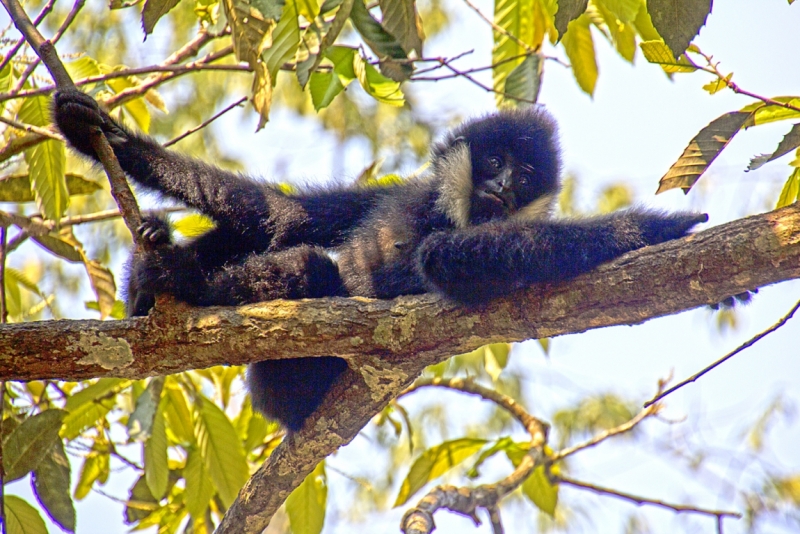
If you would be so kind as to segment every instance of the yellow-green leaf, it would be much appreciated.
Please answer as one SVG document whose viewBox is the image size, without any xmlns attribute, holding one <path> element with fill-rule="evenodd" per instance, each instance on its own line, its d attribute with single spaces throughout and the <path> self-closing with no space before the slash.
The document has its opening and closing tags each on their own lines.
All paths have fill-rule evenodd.
<svg viewBox="0 0 800 534">
<path fill-rule="evenodd" d="M 728 83 L 731 79 L 734 73 L 729 73 L 724 79 L 717 78 L 711 81 L 707 84 L 701 87 L 712 95 L 728 87 Z"/>
<path fill-rule="evenodd" d="M 190 515 L 195 519 L 203 518 L 211 499 L 215 493 L 214 483 L 199 451 L 195 446 L 188 449 L 186 465 L 184 468 L 183 473 L 186 483 L 185 502 Z"/>
<path fill-rule="evenodd" d="M 108 268 L 103 266 L 98 262 L 87 258 L 81 253 L 85 269 L 89 277 L 90 283 L 96 296 L 102 320 L 111 315 L 113 307 L 116 301 L 116 287 L 113 274 Z"/>
<path fill-rule="evenodd" d="M 395 508 L 404 504 L 427 483 L 448 471 L 453 467 L 458 465 L 477 452 L 486 444 L 487 440 L 468 438 L 460 438 L 440 444 L 427 450 L 413 463 L 407 476 L 403 482 L 399 494 L 394 504 Z"/>
<path fill-rule="evenodd" d="M 172 378 L 167 378 L 165 389 L 165 394 L 168 401 L 165 406 L 164 413 L 167 425 L 167 431 L 171 433 L 177 442 L 186 445 L 194 443 L 195 439 L 191 413 L 182 389 Z"/>
<path fill-rule="evenodd" d="M 315 72 L 311 74 L 309 82 L 309 89 L 312 99 L 313 106 L 316 111 L 323 109 L 330 105 L 334 98 L 343 91 L 345 87 L 340 81 L 340 77 L 331 72 Z"/>
<path fill-rule="evenodd" d="M 200 409 L 195 422 L 195 434 L 198 445 L 208 470 L 223 503 L 228 507 L 233 502 L 243 484 L 247 481 L 249 474 L 244 451 L 241 443 L 231 422 L 222 410 L 211 401 L 206 399 L 202 399 Z"/>
<path fill-rule="evenodd" d="M 325 462 L 321 461 L 316 467 L 306 478 L 303 483 L 290 494 L 286 501 L 286 511 L 290 520 L 292 534 L 319 534 L 323 529 L 326 508 L 327 494 L 327 482 L 325 470 Z"/>
<path fill-rule="evenodd" d="M 74 493 L 75 499 L 80 500 L 87 496 L 92 487 L 96 481 L 102 485 L 107 481 L 110 471 L 110 455 L 106 452 L 100 452 L 92 451 L 85 459 L 80 473 L 79 480 L 75 488 Z"/>
<path fill-rule="evenodd" d="M 272 42 L 270 46 L 265 48 L 261 54 L 261 58 L 267 67 L 272 85 L 274 88 L 279 70 L 283 64 L 293 58 L 298 48 L 300 40 L 300 33 L 296 0 L 286 0 L 279 22 L 272 32 Z"/>
<path fill-rule="evenodd" d="M 495 97 L 497 106 L 501 106 L 505 101 L 504 94 L 508 76 L 525 60 L 524 54 L 529 53 L 529 49 L 519 43 L 530 43 L 531 50 L 540 44 L 544 33 L 536 34 L 537 29 L 541 30 L 541 27 L 534 24 L 534 2 L 519 2 L 515 0 L 499 0 L 495 2 L 494 22 L 503 32 L 493 31 L 494 46 L 492 52 L 492 65 L 493 87 L 496 92 Z"/>
<path fill-rule="evenodd" d="M 44 521 L 37 510 L 23 499 L 14 495 L 4 494 L 4 505 L 6 522 L 6 534 L 49 534 Z"/>
<path fill-rule="evenodd" d="M 172 223 L 172 228 L 185 237 L 190 238 L 198 237 L 206 233 L 214 228 L 215 224 L 212 219 L 205 215 L 197 213 L 188 215 Z"/>
<path fill-rule="evenodd" d="M 281 15 L 283 3 L 278 1 L 269 0 L 254 2 L 247 0 L 223 0 L 222 3 L 225 9 L 226 17 L 232 29 L 232 38 L 235 55 L 238 60 L 248 63 L 251 67 L 255 66 L 263 48 L 271 44 L 271 34 L 277 20 Z"/>
<path fill-rule="evenodd" d="M 650 41 L 644 41 L 640 43 L 640 47 L 646 60 L 651 63 L 658 64 L 667 73 L 695 72 L 699 68 L 690 61 L 685 55 L 681 55 L 677 61 L 668 46 L 661 40 L 652 40 Z"/>
<path fill-rule="evenodd" d="M 504 102 L 510 104 L 516 104 L 515 99 L 527 103 L 531 103 L 536 102 L 540 90 L 543 60 L 543 56 L 537 53 L 528 56 L 518 65 L 514 69 L 508 76 L 505 82 L 504 93 L 505 98 Z"/>
<path fill-rule="evenodd" d="M 558 501 L 558 485 L 551 484 L 544 471 L 544 467 L 540 466 L 535 468 L 533 472 L 523 483 L 521 488 L 524 495 L 530 499 L 541 511 L 554 518 L 556 506 Z"/>
<path fill-rule="evenodd" d="M 61 433 L 62 437 L 70 440 L 75 438 L 86 428 L 93 425 L 108 413 L 115 404 L 115 396 L 122 390 L 131 384 L 131 380 L 115 378 L 101 378 L 96 382 L 79 391 L 68 398 L 64 408 L 70 413 L 64 419 L 64 423 Z"/>
<path fill-rule="evenodd" d="M 129 114 L 136 124 L 143 132 L 148 133 L 151 122 L 151 116 L 143 97 L 139 96 L 136 98 L 126 101 L 122 108 Z M 115 93 L 119 93 L 126 89 L 138 86 L 138 81 L 133 77 L 120 77 L 107 80 L 106 83 Z M 114 71 L 124 69 L 123 65 L 110 70 Z"/>
<path fill-rule="evenodd" d="M 379 102 L 398 107 L 403 106 L 405 102 L 404 96 L 400 88 L 400 83 L 396 82 L 380 73 L 377 69 L 356 54 L 353 61 L 354 70 L 361 85 L 365 90 Z"/>
<path fill-rule="evenodd" d="M 795 168 L 783 187 L 776 205 L 776 209 L 782 207 L 786 206 L 800 199 L 800 168 Z"/>
<path fill-rule="evenodd" d="M 593 40 L 590 29 L 590 18 L 584 14 L 570 23 L 567 33 L 563 36 L 563 45 L 573 70 L 573 74 L 580 88 L 589 95 L 593 95 L 598 75 L 598 71 Z"/>
<path fill-rule="evenodd" d="M 165 403 L 163 399 L 153 415 L 152 427 L 150 435 L 144 445 L 144 469 L 146 481 L 152 495 L 157 499 L 161 499 L 165 494 L 167 489 L 169 474 L 167 451 L 167 440 L 163 408 Z"/>
</svg>

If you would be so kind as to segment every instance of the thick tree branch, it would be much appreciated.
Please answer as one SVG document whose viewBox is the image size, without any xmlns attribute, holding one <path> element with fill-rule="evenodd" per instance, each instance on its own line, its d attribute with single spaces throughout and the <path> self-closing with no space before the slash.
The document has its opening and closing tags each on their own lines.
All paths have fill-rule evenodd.
<svg viewBox="0 0 800 534">
<path fill-rule="evenodd" d="M 243 489 L 220 528 L 220 532 L 260 532 L 283 501 L 321 459 L 350 441 L 371 417 L 414 380 L 425 366 L 488 343 L 557 336 L 610 325 L 631 324 L 719 301 L 729 295 L 800 276 L 800 204 L 722 225 L 683 239 L 630 253 L 570 282 L 556 286 L 542 285 L 476 309 L 464 309 L 432 295 L 383 301 L 356 298 L 274 302 L 237 308 L 190 308 L 181 305 L 165 306 L 162 300 L 150 316 L 122 321 L 54 321 L 0 326 L 0 380 L 62 379 L 73 380 L 102 376 L 137 378 L 221 364 L 240 364 L 262 359 L 336 354 L 347 359 L 351 368 L 336 384 L 329 397 L 301 431 L 288 437 Z"/>
</svg>

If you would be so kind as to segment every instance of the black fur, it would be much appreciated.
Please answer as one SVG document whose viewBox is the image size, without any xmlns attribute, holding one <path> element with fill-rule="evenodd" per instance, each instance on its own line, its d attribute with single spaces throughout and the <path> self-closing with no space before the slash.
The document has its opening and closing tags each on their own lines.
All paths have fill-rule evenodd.
<svg viewBox="0 0 800 534">
<path fill-rule="evenodd" d="M 99 109 L 93 99 L 73 89 L 56 93 L 55 116 L 58 127 L 75 149 L 96 160 L 87 133 L 97 127 L 107 135 L 124 171 L 139 185 L 194 208 L 214 219 L 216 228 L 184 246 L 173 245 L 165 221 L 148 219 L 139 231 L 152 245 L 148 251 L 136 251 L 131 262 L 127 299 L 130 315 L 146 315 L 157 293 L 167 293 L 193 305 L 235 305 L 279 298 L 310 298 L 328 296 L 363 296 L 383 298 L 434 291 L 465 304 L 481 303 L 537 282 L 558 282 L 586 272 L 600 264 L 635 249 L 683 236 L 706 215 L 688 213 L 663 214 L 634 209 L 604 217 L 576 220 L 551 220 L 548 215 L 559 186 L 560 163 L 554 123 L 547 114 L 536 108 L 501 112 L 466 123 L 452 132 L 433 150 L 432 171 L 426 176 L 387 187 L 350 187 L 311 189 L 291 196 L 276 188 L 167 151 L 151 139 L 128 131 Z M 262 361 L 248 368 L 248 383 L 254 406 L 292 430 L 298 430 L 348 365 L 338 357 Z"/>
</svg>

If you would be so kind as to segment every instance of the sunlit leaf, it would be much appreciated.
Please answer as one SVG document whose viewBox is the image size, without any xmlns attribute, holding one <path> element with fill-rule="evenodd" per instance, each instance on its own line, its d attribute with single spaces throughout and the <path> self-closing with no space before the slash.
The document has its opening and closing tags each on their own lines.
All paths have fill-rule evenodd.
<svg viewBox="0 0 800 534">
<path fill-rule="evenodd" d="M 125 523 L 130 524 L 141 521 L 147 517 L 159 507 L 158 502 L 151 494 L 146 482 L 144 475 L 141 475 L 129 492 L 129 501 L 125 508 Z"/>
<path fill-rule="evenodd" d="M 523 494 L 529 499 L 543 512 L 551 517 L 555 517 L 555 511 L 558 500 L 558 485 L 551 484 L 544 470 L 544 466 L 540 466 L 535 468 L 533 472 L 523 483 L 521 487 Z"/>
<path fill-rule="evenodd" d="M 712 95 L 728 87 L 728 83 L 732 79 L 733 73 L 729 73 L 728 75 L 721 79 L 717 78 L 711 81 L 707 84 L 701 87 Z"/>
<path fill-rule="evenodd" d="M 106 452 L 101 452 L 93 451 L 87 455 L 82 466 L 78 482 L 74 490 L 74 496 L 76 500 L 81 500 L 87 496 L 96 481 L 103 485 L 107 481 L 110 471 L 110 455 Z"/>
<path fill-rule="evenodd" d="M 274 86 L 280 69 L 283 64 L 293 58 L 299 45 L 300 33 L 296 0 L 286 0 L 279 22 L 272 32 L 272 44 L 265 48 L 261 54 L 261 58 L 267 66 L 273 86 Z"/>
<path fill-rule="evenodd" d="M 150 129 L 151 120 L 151 116 L 143 97 L 137 97 L 126 101 L 123 105 L 124 110 L 129 114 L 136 124 L 143 132 L 148 133 Z M 105 83 L 112 88 L 115 93 L 119 93 L 127 89 L 133 88 L 139 85 L 138 80 L 132 77 L 119 77 L 108 79 Z M 119 66 L 110 70 L 115 71 L 124 69 L 124 66 Z"/>
<path fill-rule="evenodd" d="M 165 389 L 165 395 L 168 401 L 164 408 L 164 414 L 167 426 L 167 431 L 171 433 L 177 442 L 188 445 L 195 442 L 192 415 L 181 387 L 176 383 L 174 379 L 167 378 Z"/>
<path fill-rule="evenodd" d="M 519 43 L 530 44 L 531 49 L 539 44 L 533 41 L 543 38 L 543 33 L 536 35 L 537 27 L 534 23 L 535 2 L 518 2 L 514 0 L 498 0 L 495 4 L 494 21 L 495 25 L 503 30 L 493 32 L 494 46 L 492 50 L 492 65 L 493 87 L 496 92 L 495 100 L 498 107 L 506 102 L 504 95 L 508 76 L 524 61 L 525 55 L 529 53 L 529 49 Z M 517 103 L 512 101 L 512 105 Z"/>
<path fill-rule="evenodd" d="M 273 83 L 266 65 L 261 61 L 255 62 L 253 82 L 251 87 L 252 101 L 253 106 L 260 116 L 256 131 L 263 128 L 266 124 L 268 120 L 272 102 Z"/>
<path fill-rule="evenodd" d="M 571 65 L 574 76 L 580 88 L 589 95 L 593 95 L 598 75 L 598 70 L 593 39 L 591 34 L 589 17 L 584 15 L 570 22 L 568 33 L 563 37 L 563 45 Z"/>
<path fill-rule="evenodd" d="M 327 500 L 327 480 L 325 470 L 325 462 L 321 461 L 316 467 L 306 478 L 303 483 L 294 490 L 286 500 L 286 511 L 290 520 L 292 534 L 319 534 L 323 529 Z"/>
<path fill-rule="evenodd" d="M 427 483 L 458 465 L 477 452 L 486 444 L 488 440 L 469 438 L 460 438 L 429 448 L 413 463 L 407 476 L 402 483 L 400 491 L 394 504 L 395 508 L 404 504 Z"/>
<path fill-rule="evenodd" d="M 640 47 L 646 60 L 651 63 L 660 65 L 664 71 L 669 74 L 673 73 L 690 72 L 695 72 L 699 68 L 690 61 L 685 55 L 681 55 L 677 61 L 669 48 L 662 40 L 653 40 L 651 41 L 644 41 L 640 43 Z"/>
<path fill-rule="evenodd" d="M 396 82 L 380 73 L 376 68 L 359 56 L 357 54 L 354 58 L 354 70 L 361 85 L 365 90 L 379 102 L 394 106 L 402 106 L 405 102 L 404 96 L 400 88 L 400 83 Z"/>
<path fill-rule="evenodd" d="M 271 33 L 283 9 L 283 3 L 278 0 L 261 0 L 254 2 L 246 0 L 223 0 L 222 3 L 233 34 L 232 38 L 235 55 L 238 60 L 248 63 L 251 67 L 254 66 L 264 47 L 269 46 L 271 42 Z"/>
<path fill-rule="evenodd" d="M 21 478 L 36 468 L 42 460 L 49 452 L 54 443 L 59 440 L 59 431 L 66 415 L 65 411 L 57 409 L 49 409 L 25 419 L 20 425 L 16 427 L 3 444 L 3 464 L 6 483 Z"/>
<path fill-rule="evenodd" d="M 184 468 L 183 473 L 186 483 L 185 501 L 190 515 L 195 519 L 199 519 L 203 517 L 215 492 L 214 484 L 203 460 L 202 456 L 197 448 L 191 447 L 188 451 L 186 465 Z"/>
<path fill-rule="evenodd" d="M 776 205 L 776 209 L 782 207 L 786 206 L 800 199 L 800 168 L 795 168 L 786 182 L 783 187 Z"/>
<path fill-rule="evenodd" d="M 110 269 L 93 260 L 88 259 L 84 254 L 81 254 L 85 269 L 89 277 L 90 283 L 97 299 L 99 309 L 102 320 L 112 314 L 112 309 L 116 301 L 116 286 L 113 274 Z"/>
<path fill-rule="evenodd" d="M 393 62 L 389 60 L 407 60 L 407 54 L 401 45 L 368 11 L 363 0 L 355 0 L 350 15 L 352 23 L 367 44 L 381 60 L 381 72 L 398 82 L 408 79 L 413 72 L 413 65 L 406 63 Z"/>
<path fill-rule="evenodd" d="M 705 127 L 693 138 L 681 156 L 661 179 L 656 194 L 675 188 L 681 188 L 686 194 L 714 160 L 751 117 L 753 113 L 739 112 L 732 112 L 720 116 Z"/>
<path fill-rule="evenodd" d="M 232 424 L 223 411 L 212 402 L 208 400 L 203 400 L 195 424 L 195 433 L 196 439 L 207 468 L 223 503 L 228 506 L 232 503 L 243 484 L 247 481 L 249 474 L 244 451 Z"/>
<path fill-rule="evenodd" d="M 152 495 L 157 499 L 161 499 L 166 492 L 168 483 L 169 473 L 167 453 L 167 440 L 163 410 L 164 400 L 154 412 L 150 436 L 144 444 L 144 463 L 145 479 Z"/>
<path fill-rule="evenodd" d="M 115 404 L 115 396 L 123 389 L 131 384 L 131 380 L 114 378 L 101 378 L 96 382 L 70 396 L 67 400 L 65 408 L 69 413 L 64 419 L 64 424 L 60 436 L 69 440 L 74 439 L 85 429 L 93 425 L 107 414 Z"/>
</svg>

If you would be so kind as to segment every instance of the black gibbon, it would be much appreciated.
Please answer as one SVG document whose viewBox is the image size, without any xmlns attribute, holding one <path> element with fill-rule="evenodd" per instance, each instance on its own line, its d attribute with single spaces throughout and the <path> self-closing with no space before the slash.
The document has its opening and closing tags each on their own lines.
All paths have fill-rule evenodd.
<svg viewBox="0 0 800 534">
<path fill-rule="evenodd" d="M 310 188 L 295 194 L 166 150 L 149 137 L 133 133 L 100 110 L 93 98 L 74 89 L 61 91 L 55 95 L 55 121 L 73 148 L 97 161 L 88 136 L 96 128 L 105 133 L 124 171 L 137 185 L 200 211 L 215 220 L 215 228 L 187 244 L 174 245 L 167 221 L 149 217 L 138 231 L 152 246 L 132 253 L 126 297 L 129 315 L 146 315 L 158 293 L 166 293 L 195 306 L 238 305 L 280 298 L 293 299 L 344 295 L 387 298 L 433 291 L 466 305 L 483 303 L 535 283 L 564 281 L 632 250 L 681 237 L 708 216 L 694 213 L 663 213 L 634 209 L 594 218 L 563 220 L 549 218 L 560 183 L 560 158 L 553 119 L 540 108 L 503 111 L 467 122 L 456 128 L 434 147 L 430 173 L 386 188 L 361 186 Z M 348 364 L 335 356 L 261 361 L 249 366 L 247 380 L 254 407 L 294 432 L 301 427 Z"/>
</svg>

